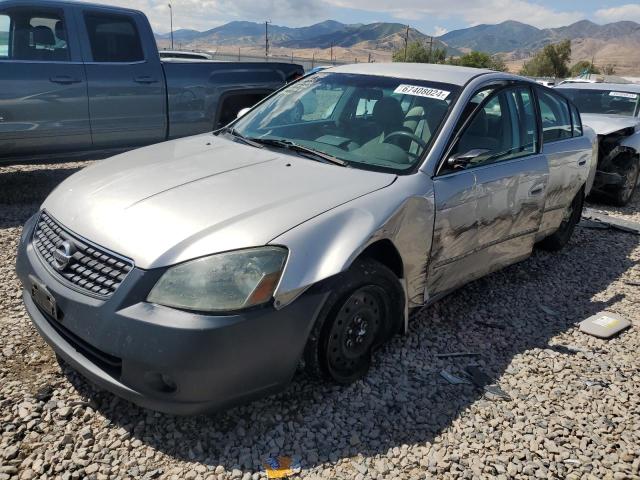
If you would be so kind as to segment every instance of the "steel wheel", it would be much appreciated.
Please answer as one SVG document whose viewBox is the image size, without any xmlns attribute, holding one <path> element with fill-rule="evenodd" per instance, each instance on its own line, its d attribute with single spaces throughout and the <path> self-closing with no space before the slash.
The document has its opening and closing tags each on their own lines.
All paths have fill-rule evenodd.
<svg viewBox="0 0 640 480">
<path fill-rule="evenodd" d="M 630 200 L 636 187 L 637 181 L 640 174 L 640 162 L 633 162 L 632 166 L 627 172 L 625 176 L 625 180 L 618 193 L 617 198 L 617 203 L 621 206 L 626 205 Z"/>
<path fill-rule="evenodd" d="M 384 290 L 376 286 L 364 286 L 352 293 L 344 302 L 340 308 L 329 330 L 326 351 L 327 366 L 330 374 L 336 381 L 348 383 L 364 375 L 369 367 L 371 359 L 371 349 L 379 339 L 385 313 L 387 309 L 384 298 Z"/>
</svg>

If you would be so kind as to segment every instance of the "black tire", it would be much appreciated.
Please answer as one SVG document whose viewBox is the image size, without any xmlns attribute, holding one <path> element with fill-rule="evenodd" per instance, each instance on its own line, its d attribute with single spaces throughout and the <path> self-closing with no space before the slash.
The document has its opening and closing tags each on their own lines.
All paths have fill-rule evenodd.
<svg viewBox="0 0 640 480">
<path fill-rule="evenodd" d="M 574 198 L 567 211 L 567 215 L 556 232 L 546 238 L 539 243 L 539 247 L 548 251 L 558 251 L 564 248 L 570 240 L 576 225 L 579 223 L 581 218 L 584 204 L 584 189 L 581 189 Z"/>
<path fill-rule="evenodd" d="M 637 185 L 640 174 L 640 162 L 634 158 L 629 166 L 620 172 L 624 179 L 624 183 L 613 193 L 613 203 L 617 206 L 623 206 L 627 205 L 633 196 Z"/>
<path fill-rule="evenodd" d="M 404 301 L 404 293 L 396 275 L 389 268 L 374 260 L 365 258 L 357 260 L 347 271 L 333 279 L 328 286 L 331 292 L 311 333 L 304 352 L 305 365 L 308 372 L 314 377 L 330 380 L 339 384 L 349 384 L 365 376 L 370 368 L 372 352 L 394 334 L 403 323 Z"/>
</svg>

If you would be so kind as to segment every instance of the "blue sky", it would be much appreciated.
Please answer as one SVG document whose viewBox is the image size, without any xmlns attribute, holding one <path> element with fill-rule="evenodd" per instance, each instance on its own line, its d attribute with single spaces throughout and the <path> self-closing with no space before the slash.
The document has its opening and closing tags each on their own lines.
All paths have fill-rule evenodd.
<svg viewBox="0 0 640 480">
<path fill-rule="evenodd" d="M 605 23 L 621 20 L 633 20 L 640 23 L 640 2 L 633 3 L 628 0 L 554 0 L 358 0 L 173 0 L 174 27 L 204 30 L 234 20 L 263 21 L 269 17 L 275 24 L 291 26 L 308 25 L 332 18 L 346 23 L 368 23 L 382 21 L 406 23 L 428 34 L 436 34 L 481 23 L 497 23 L 509 19 L 531 24 L 540 28 L 566 25 L 582 19 L 589 19 L 598 23 Z M 101 0 L 107 3 L 123 5 L 143 10 L 149 17 L 156 32 L 169 31 L 169 11 L 166 0 Z"/>
</svg>

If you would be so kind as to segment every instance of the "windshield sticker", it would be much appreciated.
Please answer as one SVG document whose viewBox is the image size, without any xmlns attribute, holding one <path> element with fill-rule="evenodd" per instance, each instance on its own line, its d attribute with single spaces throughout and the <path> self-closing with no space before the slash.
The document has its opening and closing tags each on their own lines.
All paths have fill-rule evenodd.
<svg viewBox="0 0 640 480">
<path fill-rule="evenodd" d="M 405 84 L 401 84 L 395 89 L 394 93 L 401 94 L 417 96 L 441 100 L 445 100 L 451 92 L 443 90 L 432 88 L 410 85 Z"/>
<path fill-rule="evenodd" d="M 636 99 L 638 98 L 638 94 L 624 92 L 620 92 L 612 91 L 609 94 L 610 96 L 627 98 L 632 99 Z"/>
</svg>

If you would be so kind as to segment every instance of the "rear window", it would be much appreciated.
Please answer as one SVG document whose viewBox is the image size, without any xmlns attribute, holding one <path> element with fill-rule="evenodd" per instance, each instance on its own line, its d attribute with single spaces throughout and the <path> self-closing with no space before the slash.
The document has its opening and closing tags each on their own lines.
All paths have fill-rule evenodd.
<svg viewBox="0 0 640 480">
<path fill-rule="evenodd" d="M 583 135 L 583 129 L 579 112 L 577 108 L 573 105 L 571 105 L 571 110 L 573 129 L 573 136 L 578 137 Z"/>
<path fill-rule="evenodd" d="M 145 60 L 139 34 L 133 19 L 127 16 L 95 13 L 87 13 L 84 18 L 89 38 L 93 61 L 104 63 L 129 63 Z"/>
<path fill-rule="evenodd" d="M 543 129 L 543 138 L 545 142 L 551 142 L 570 138 L 573 136 L 571 116 L 567 100 L 562 97 L 540 89 L 538 89 L 539 106 L 540 110 Z"/>
</svg>

